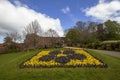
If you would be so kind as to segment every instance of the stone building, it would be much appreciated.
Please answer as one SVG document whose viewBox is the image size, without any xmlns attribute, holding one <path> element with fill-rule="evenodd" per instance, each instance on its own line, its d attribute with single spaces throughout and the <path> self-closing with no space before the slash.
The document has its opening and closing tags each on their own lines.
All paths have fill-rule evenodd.
<svg viewBox="0 0 120 80">
<path fill-rule="evenodd" d="M 28 49 L 41 48 L 55 47 L 62 47 L 64 43 L 64 38 L 62 37 L 41 37 L 37 35 L 33 34 L 29 34 L 28 36 L 27 34 L 25 41 L 24 40 L 25 45 Z"/>
</svg>

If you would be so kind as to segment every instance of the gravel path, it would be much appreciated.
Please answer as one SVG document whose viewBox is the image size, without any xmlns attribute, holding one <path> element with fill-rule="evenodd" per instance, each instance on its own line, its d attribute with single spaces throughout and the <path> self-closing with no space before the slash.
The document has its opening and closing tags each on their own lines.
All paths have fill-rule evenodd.
<svg viewBox="0 0 120 80">
<path fill-rule="evenodd" d="M 103 50 L 89 49 L 95 51 L 101 54 L 105 54 L 116 57 L 120 58 L 120 52 L 111 51 Z M 82 48 L 72 47 L 64 47 L 67 48 L 79 49 L 83 49 Z"/>
</svg>

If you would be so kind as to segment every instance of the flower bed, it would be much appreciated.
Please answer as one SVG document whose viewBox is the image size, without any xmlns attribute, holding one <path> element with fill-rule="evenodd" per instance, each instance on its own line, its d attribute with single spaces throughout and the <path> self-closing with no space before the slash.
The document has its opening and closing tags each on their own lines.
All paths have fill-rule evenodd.
<svg viewBox="0 0 120 80">
<path fill-rule="evenodd" d="M 21 68 L 28 67 L 28 68 L 31 67 L 107 67 L 107 65 L 105 64 L 100 60 L 94 57 L 87 52 L 83 50 L 76 50 L 78 49 L 74 50 L 76 49 L 72 50 L 68 49 L 67 50 L 63 50 L 59 51 L 61 50 L 47 51 L 42 51 L 37 54 L 38 55 L 33 56 L 33 57 L 22 64 L 20 66 Z"/>
</svg>

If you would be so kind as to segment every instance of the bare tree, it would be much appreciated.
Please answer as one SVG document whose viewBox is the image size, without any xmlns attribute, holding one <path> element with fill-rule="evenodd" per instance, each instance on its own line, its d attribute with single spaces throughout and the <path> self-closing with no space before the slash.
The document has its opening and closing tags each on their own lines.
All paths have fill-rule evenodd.
<svg viewBox="0 0 120 80">
<path fill-rule="evenodd" d="M 55 30 L 51 29 L 49 29 L 46 34 L 49 36 L 47 37 L 59 37 L 59 36 Z"/>
<path fill-rule="evenodd" d="M 34 34 L 42 36 L 42 31 L 41 27 L 36 19 L 35 21 L 33 21 L 25 27 L 24 32 L 25 35 L 30 34 Z"/>
<path fill-rule="evenodd" d="M 88 28 L 89 32 L 93 33 L 97 31 L 97 23 L 93 22 L 91 22 L 88 24 Z"/>
<path fill-rule="evenodd" d="M 56 46 L 56 42 L 58 41 L 56 41 L 58 37 L 59 40 L 59 36 L 55 30 L 51 29 L 49 29 L 46 33 L 48 38 L 49 36 L 51 39 L 52 46 L 55 47 Z"/>
</svg>

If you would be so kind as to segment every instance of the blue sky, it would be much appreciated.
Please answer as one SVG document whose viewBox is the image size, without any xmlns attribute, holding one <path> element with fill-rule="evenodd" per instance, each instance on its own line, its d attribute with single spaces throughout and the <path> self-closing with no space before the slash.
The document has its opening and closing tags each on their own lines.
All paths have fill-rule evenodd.
<svg viewBox="0 0 120 80">
<path fill-rule="evenodd" d="M 23 31 L 26 26 L 30 23 L 35 20 L 39 20 L 38 21 L 44 33 L 45 32 L 50 28 L 54 30 L 61 36 L 65 35 L 64 34 L 64 31 L 74 26 L 77 21 L 82 21 L 86 22 L 89 21 L 100 22 L 104 22 L 109 19 L 112 20 L 116 21 L 120 23 L 120 0 L 0 0 L 0 43 L 3 42 L 3 38 L 5 37 L 5 33 L 8 33 L 17 32 L 21 35 Z"/>
<path fill-rule="evenodd" d="M 61 22 L 62 26 L 64 30 L 70 28 L 70 27 L 75 25 L 76 21 L 80 20 L 85 21 L 89 21 L 92 19 L 90 18 L 85 16 L 85 13 L 81 10 L 89 7 L 90 7 L 98 3 L 98 0 L 20 0 L 21 3 L 26 4 L 29 8 L 33 9 L 38 12 L 45 14 L 53 18 L 59 18 Z M 67 7 L 71 8 L 70 9 L 70 12 L 71 13 L 65 14 L 60 10 Z M 74 19 L 72 21 L 72 17 L 68 15 L 70 14 L 72 15 Z M 12 2 L 13 2 L 13 0 L 9 0 Z"/>
</svg>

